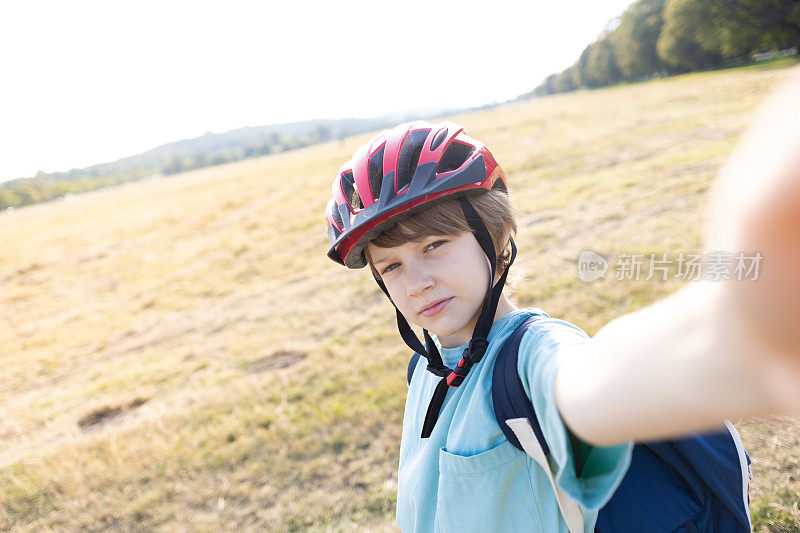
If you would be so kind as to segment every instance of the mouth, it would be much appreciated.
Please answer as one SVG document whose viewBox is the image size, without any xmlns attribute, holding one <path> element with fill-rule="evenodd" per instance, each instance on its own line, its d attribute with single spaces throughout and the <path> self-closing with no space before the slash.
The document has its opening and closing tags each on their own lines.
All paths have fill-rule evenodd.
<svg viewBox="0 0 800 533">
<path fill-rule="evenodd" d="M 437 314 L 445 308 L 450 302 L 454 298 L 450 297 L 434 301 L 429 305 L 421 309 L 418 314 L 428 318 Z"/>
</svg>

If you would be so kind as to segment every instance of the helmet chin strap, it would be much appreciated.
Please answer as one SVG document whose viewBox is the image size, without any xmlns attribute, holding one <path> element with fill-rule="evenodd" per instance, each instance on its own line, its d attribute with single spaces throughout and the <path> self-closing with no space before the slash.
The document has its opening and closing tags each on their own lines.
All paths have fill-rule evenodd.
<svg viewBox="0 0 800 533">
<path fill-rule="evenodd" d="M 442 378 L 437 385 L 427 410 L 421 437 L 428 438 L 434 428 L 449 387 L 458 387 L 466 377 L 473 365 L 479 363 L 488 347 L 487 338 L 492 326 L 501 294 L 505 283 L 509 268 L 515 259 L 517 250 L 513 238 L 509 238 L 511 245 L 511 256 L 508 264 L 497 283 L 492 286 L 492 282 L 495 278 L 497 261 L 494 246 L 489 232 L 479 215 L 466 198 L 462 197 L 457 200 L 474 235 L 489 261 L 490 267 L 489 286 L 471 339 L 467 345 L 457 366 L 451 369 L 444 365 L 440 354 L 428 331 L 424 329 L 425 347 L 419 340 L 402 314 L 397 308 L 382 281 L 372 273 L 377 283 L 395 307 L 398 327 L 402 338 L 409 347 L 427 359 L 427 370 Z"/>
</svg>

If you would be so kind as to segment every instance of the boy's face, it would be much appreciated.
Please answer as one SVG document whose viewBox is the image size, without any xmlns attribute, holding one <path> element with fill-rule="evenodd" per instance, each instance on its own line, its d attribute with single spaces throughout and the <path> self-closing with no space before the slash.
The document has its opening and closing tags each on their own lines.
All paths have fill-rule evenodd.
<svg viewBox="0 0 800 533">
<path fill-rule="evenodd" d="M 443 347 L 455 347 L 466 343 L 470 340 L 489 286 L 490 263 L 471 232 L 466 232 L 453 236 L 430 236 L 419 242 L 411 242 L 391 248 L 381 248 L 369 243 L 368 251 L 375 268 L 380 275 L 394 303 L 408 321 L 436 334 Z"/>
</svg>

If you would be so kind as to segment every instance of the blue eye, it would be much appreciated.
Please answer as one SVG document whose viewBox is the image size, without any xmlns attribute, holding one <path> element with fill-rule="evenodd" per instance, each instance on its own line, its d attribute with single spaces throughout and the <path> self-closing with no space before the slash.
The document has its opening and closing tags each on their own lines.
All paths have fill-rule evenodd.
<svg viewBox="0 0 800 533">
<path fill-rule="evenodd" d="M 427 248 L 427 250 L 429 250 L 437 248 L 448 241 L 444 240 L 439 240 L 430 244 Z"/>
<path fill-rule="evenodd" d="M 437 240 L 426 246 L 425 252 L 435 249 L 448 242 L 448 240 Z M 380 273 L 383 275 L 388 273 L 394 270 L 402 264 L 396 262 L 389 265 L 383 269 Z"/>
<path fill-rule="evenodd" d="M 385 274 L 395 269 L 395 267 L 399 267 L 399 263 L 393 263 L 389 265 L 381 272 L 381 274 Z"/>
</svg>

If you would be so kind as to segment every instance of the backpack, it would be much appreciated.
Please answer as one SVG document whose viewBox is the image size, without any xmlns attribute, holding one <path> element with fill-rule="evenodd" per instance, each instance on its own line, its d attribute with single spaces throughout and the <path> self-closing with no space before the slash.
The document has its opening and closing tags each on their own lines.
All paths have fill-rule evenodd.
<svg viewBox="0 0 800 533">
<path fill-rule="evenodd" d="M 610 501 L 599 512 L 594 531 L 600 533 L 623 532 L 659 533 L 664 532 L 698 533 L 703 532 L 751 532 L 749 505 L 750 460 L 736 430 L 730 422 L 725 422 L 725 428 L 713 433 L 693 434 L 681 439 L 635 443 L 629 469 Z M 581 509 L 556 484 L 547 460 L 549 450 L 531 402 L 524 390 L 517 368 L 518 351 L 522 337 L 535 321 L 547 315 L 534 315 L 523 321 L 501 346 L 495 361 L 491 385 L 493 406 L 498 424 L 511 444 L 532 457 L 548 474 L 563 516 L 571 533 L 584 530 Z M 572 436 L 570 440 L 577 466 L 585 446 Z M 409 362 L 407 380 L 409 385 L 420 354 L 414 354 Z"/>
</svg>

